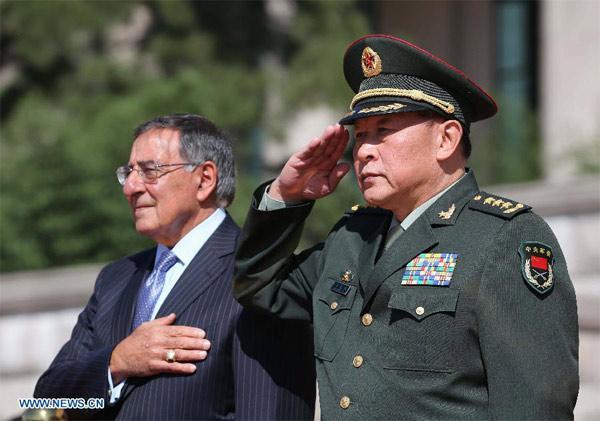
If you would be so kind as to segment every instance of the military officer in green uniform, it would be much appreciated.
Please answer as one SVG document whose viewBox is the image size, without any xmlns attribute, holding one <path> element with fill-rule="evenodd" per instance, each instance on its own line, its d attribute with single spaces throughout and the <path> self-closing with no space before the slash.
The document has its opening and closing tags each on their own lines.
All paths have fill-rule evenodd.
<svg viewBox="0 0 600 421">
<path fill-rule="evenodd" d="M 395 419 L 475 419 L 572 419 L 578 391 L 578 327 L 575 295 L 562 252 L 549 226 L 525 204 L 479 190 L 473 171 L 465 167 L 470 153 L 469 123 L 491 117 L 497 110 L 494 100 L 462 72 L 424 50 L 401 39 L 377 34 L 359 39 L 350 46 L 344 56 L 344 76 L 355 93 L 348 115 L 290 158 L 277 178 L 257 189 L 238 251 L 234 289 L 241 304 L 282 317 L 313 322 L 322 419 L 388 420 Z M 294 255 L 304 222 L 316 199 L 331 194 L 350 166 L 339 162 L 350 136 L 343 125 L 354 125 L 353 163 L 357 181 L 368 206 L 352 208 L 339 220 L 323 243 Z"/>
</svg>

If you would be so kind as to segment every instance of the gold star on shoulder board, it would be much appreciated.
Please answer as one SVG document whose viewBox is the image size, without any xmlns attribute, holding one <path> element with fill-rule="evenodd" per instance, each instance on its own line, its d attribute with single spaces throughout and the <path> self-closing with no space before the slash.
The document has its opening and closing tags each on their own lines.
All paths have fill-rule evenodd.
<svg viewBox="0 0 600 421">
<path fill-rule="evenodd" d="M 439 218 L 442 219 L 447 220 L 451 218 L 456 208 L 454 202 L 447 211 L 442 211 L 438 213 Z"/>
<path fill-rule="evenodd" d="M 352 206 L 351 209 L 354 213 L 355 212 L 360 209 L 360 205 L 356 204 Z"/>
</svg>

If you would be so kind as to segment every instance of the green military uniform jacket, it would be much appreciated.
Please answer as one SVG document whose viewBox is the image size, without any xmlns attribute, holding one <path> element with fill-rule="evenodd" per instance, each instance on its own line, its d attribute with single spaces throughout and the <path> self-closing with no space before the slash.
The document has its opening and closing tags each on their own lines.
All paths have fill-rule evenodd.
<svg viewBox="0 0 600 421">
<path fill-rule="evenodd" d="M 235 294 L 242 304 L 285 318 L 313 321 L 322 419 L 453 419 L 572 419 L 578 391 L 578 329 L 575 293 L 558 242 L 545 222 L 525 205 L 480 192 L 471 171 L 419 217 L 386 251 L 381 250 L 393 215 L 386 210 L 366 208 L 347 213 L 331 231 L 325 242 L 295 255 L 303 224 L 313 204 L 272 211 L 256 210 L 265 188 L 258 188 L 244 228 L 236 262 Z M 432 269 L 422 262 L 442 259 L 454 263 Z M 447 285 L 430 285 L 437 269 Z M 534 246 L 538 256 L 532 257 Z"/>
</svg>

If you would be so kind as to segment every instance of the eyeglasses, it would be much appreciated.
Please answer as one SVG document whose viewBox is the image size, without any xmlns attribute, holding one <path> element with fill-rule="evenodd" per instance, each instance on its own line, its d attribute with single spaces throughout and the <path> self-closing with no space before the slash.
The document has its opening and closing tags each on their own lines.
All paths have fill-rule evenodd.
<svg viewBox="0 0 600 421">
<path fill-rule="evenodd" d="M 201 164 L 203 162 L 188 162 L 182 163 L 162 164 L 151 161 L 138 163 L 138 169 L 131 165 L 121 166 L 116 169 L 116 175 L 120 185 L 124 185 L 128 177 L 134 169 L 135 169 L 145 184 L 153 184 L 157 183 L 158 179 L 164 175 L 176 170 L 166 171 L 160 169 L 164 167 L 169 167 L 191 165 L 196 166 Z"/>
</svg>

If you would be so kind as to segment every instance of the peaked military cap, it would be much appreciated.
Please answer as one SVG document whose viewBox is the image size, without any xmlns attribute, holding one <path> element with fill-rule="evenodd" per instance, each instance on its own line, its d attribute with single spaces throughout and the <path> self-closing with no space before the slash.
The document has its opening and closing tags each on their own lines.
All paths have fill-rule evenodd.
<svg viewBox="0 0 600 421">
<path fill-rule="evenodd" d="M 461 71 L 425 50 L 404 40 L 386 35 L 368 35 L 357 40 L 349 46 L 344 56 L 343 66 L 346 80 L 356 94 L 350 104 L 351 112 L 340 120 L 340 124 L 350 124 L 358 119 L 370 116 L 402 112 L 430 110 L 439 114 L 447 119 L 457 119 L 468 132 L 470 123 L 491 117 L 497 112 L 497 105 L 487 93 Z"/>
</svg>

